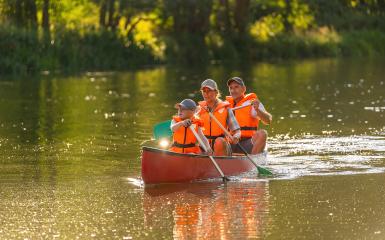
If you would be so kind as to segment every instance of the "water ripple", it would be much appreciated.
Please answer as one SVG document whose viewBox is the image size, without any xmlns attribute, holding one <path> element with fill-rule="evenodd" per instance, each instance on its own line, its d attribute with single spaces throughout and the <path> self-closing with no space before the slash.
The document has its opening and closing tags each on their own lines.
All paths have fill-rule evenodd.
<svg viewBox="0 0 385 240">
<path fill-rule="evenodd" d="M 385 136 L 346 136 L 340 137 L 332 136 L 328 137 L 311 135 L 307 135 L 300 138 L 293 138 L 287 139 L 278 138 L 272 139 L 269 143 L 269 154 L 268 159 L 270 168 L 277 174 L 278 178 L 285 178 L 283 179 L 312 175 L 338 175 L 372 173 L 385 172 Z"/>
</svg>

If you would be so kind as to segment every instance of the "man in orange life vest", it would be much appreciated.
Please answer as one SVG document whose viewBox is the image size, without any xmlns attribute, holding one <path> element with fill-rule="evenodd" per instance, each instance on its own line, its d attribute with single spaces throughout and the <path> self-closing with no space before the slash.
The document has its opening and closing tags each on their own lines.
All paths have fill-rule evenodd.
<svg viewBox="0 0 385 240">
<path fill-rule="evenodd" d="M 236 144 L 239 140 L 241 136 L 240 128 L 229 106 L 230 104 L 227 102 L 219 99 L 220 94 L 217 85 L 215 81 L 211 79 L 207 79 L 201 83 L 201 90 L 204 101 L 199 102 L 200 108 L 201 108 L 198 113 L 199 117 L 203 120 L 204 124 L 204 129 L 203 133 L 208 139 L 214 151 L 214 155 L 220 156 L 227 155 L 231 155 L 231 147 L 229 143 Z M 215 120 L 211 119 L 208 111 L 210 111 L 221 123 L 224 128 L 229 129 L 231 132 L 232 137 L 226 141 L 224 133 Z"/>
<path fill-rule="evenodd" d="M 193 124 L 195 131 L 203 142 L 208 150 L 206 154 L 212 155 L 212 151 L 208 141 L 204 135 L 202 131 L 201 127 L 203 127 L 203 121 L 198 118 L 194 116 L 197 105 L 193 100 L 189 99 L 185 99 L 181 102 L 176 104 L 176 108 L 178 108 L 178 115 L 174 116 L 170 126 L 173 133 L 173 143 L 170 149 L 170 151 L 181 153 L 191 153 L 196 154 L 201 153 L 197 140 L 195 136 L 189 127 Z"/>
<path fill-rule="evenodd" d="M 267 125 L 271 123 L 272 119 L 272 115 L 266 111 L 262 103 L 258 99 L 257 95 L 254 93 L 245 94 L 246 90 L 246 87 L 242 79 L 238 77 L 233 77 L 226 82 L 231 96 L 227 96 L 226 100 L 230 103 L 232 108 L 243 106 L 247 106 L 233 111 L 236 118 L 241 128 L 241 140 L 239 142 L 248 153 L 255 154 L 262 152 L 266 146 L 267 136 L 267 132 L 264 130 L 258 130 L 258 126 L 260 121 Z M 238 145 L 232 144 L 232 151 L 235 153 L 242 153 L 242 151 Z"/>
</svg>

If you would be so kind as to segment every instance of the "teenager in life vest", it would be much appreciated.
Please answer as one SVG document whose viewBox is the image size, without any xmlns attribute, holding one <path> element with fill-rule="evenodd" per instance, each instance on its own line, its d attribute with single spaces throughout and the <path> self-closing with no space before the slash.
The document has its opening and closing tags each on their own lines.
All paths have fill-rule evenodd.
<svg viewBox="0 0 385 240">
<path fill-rule="evenodd" d="M 181 102 L 176 104 L 176 108 L 178 109 L 178 115 L 173 117 L 171 124 L 171 129 L 173 133 L 173 143 L 170 149 L 170 151 L 181 153 L 188 153 L 197 154 L 202 152 L 199 146 L 199 143 L 194 134 L 189 127 L 193 124 L 195 131 L 206 146 L 207 152 L 205 153 L 211 155 L 212 151 L 208 141 L 202 132 L 203 122 L 202 120 L 194 116 L 197 106 L 193 100 L 189 99 L 185 99 Z"/>
<path fill-rule="evenodd" d="M 233 112 L 241 128 L 241 140 L 239 142 L 248 153 L 255 154 L 262 152 L 265 148 L 267 139 L 267 133 L 264 129 L 258 130 L 259 123 L 261 122 L 267 125 L 271 123 L 272 119 L 272 115 L 266 111 L 262 103 L 258 99 L 257 95 L 254 93 L 250 93 L 246 94 L 246 87 L 242 79 L 238 77 L 233 77 L 226 82 L 231 96 L 227 96 L 226 99 L 230 104 L 232 109 L 237 108 Z M 231 147 L 233 152 L 238 153 L 242 153 L 242 150 L 238 146 L 233 144 Z M 239 106 L 245 106 L 247 107 L 237 109 Z"/>
<path fill-rule="evenodd" d="M 241 136 L 240 128 L 233 114 L 233 113 L 229 107 L 229 103 L 220 99 L 219 100 L 220 94 L 217 85 L 215 81 L 211 79 L 207 79 L 201 83 L 201 91 L 204 101 L 199 102 L 200 109 L 198 113 L 199 117 L 203 120 L 204 124 L 204 129 L 203 134 L 207 137 L 214 152 L 214 155 L 221 156 L 227 156 L 231 155 L 231 148 L 230 143 L 235 144 L 238 142 Z M 215 116 L 225 129 L 229 129 L 232 136 L 231 138 L 225 138 L 225 134 L 216 122 L 210 117 L 209 112 L 210 112 Z"/>
</svg>

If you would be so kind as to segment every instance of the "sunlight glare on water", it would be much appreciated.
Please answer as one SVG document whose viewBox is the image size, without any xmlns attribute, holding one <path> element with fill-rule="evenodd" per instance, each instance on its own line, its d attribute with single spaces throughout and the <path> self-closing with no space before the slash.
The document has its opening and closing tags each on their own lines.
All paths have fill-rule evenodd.
<svg viewBox="0 0 385 240">
<path fill-rule="evenodd" d="M 385 136 L 354 136 L 342 137 L 305 135 L 301 137 L 295 138 L 283 139 L 278 137 L 270 140 L 269 145 L 269 163 L 271 168 L 276 170 L 280 178 L 288 178 L 312 175 L 352 174 L 367 173 L 377 173 L 384 172 L 385 168 L 383 164 L 385 160 Z"/>
<path fill-rule="evenodd" d="M 385 239 L 385 214 L 383 206 L 385 199 L 385 147 L 384 108 L 385 104 L 383 76 L 385 76 L 384 59 L 321 59 L 316 60 L 270 63 L 259 63 L 241 67 L 209 66 L 204 69 L 183 69 L 172 67 L 159 67 L 120 73 L 88 73 L 77 76 L 32 76 L 27 79 L 0 79 L 0 239 L 172 239 L 248 239 Z M 231 181 L 225 184 L 219 179 L 183 184 L 167 184 L 150 188 L 141 182 L 141 144 L 151 139 L 153 125 L 170 119 L 175 112 L 174 104 L 188 97 L 201 101 L 200 82 L 207 78 L 216 79 L 223 96 L 227 95 L 226 80 L 231 76 L 242 76 L 249 91 L 255 91 L 267 110 L 273 114 L 272 126 L 262 126 L 269 133 L 267 167 L 276 174 L 270 178 L 258 176 L 256 171 L 230 177 Z"/>
</svg>

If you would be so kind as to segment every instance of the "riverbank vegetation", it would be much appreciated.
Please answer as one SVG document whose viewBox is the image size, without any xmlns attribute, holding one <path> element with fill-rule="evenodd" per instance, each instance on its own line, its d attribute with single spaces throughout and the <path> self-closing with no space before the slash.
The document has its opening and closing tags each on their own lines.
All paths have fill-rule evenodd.
<svg viewBox="0 0 385 240">
<path fill-rule="evenodd" d="M 385 2 L 376 0 L 308 0 L 193 0 L 33 0 L 0 0 L 0 74 L 24 74 L 43 71 L 93 71 L 120 70 L 161 63 L 173 63 L 189 65 L 203 65 L 213 61 L 242 63 L 246 61 L 316 57 L 357 56 L 385 55 Z"/>
</svg>

